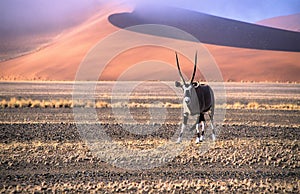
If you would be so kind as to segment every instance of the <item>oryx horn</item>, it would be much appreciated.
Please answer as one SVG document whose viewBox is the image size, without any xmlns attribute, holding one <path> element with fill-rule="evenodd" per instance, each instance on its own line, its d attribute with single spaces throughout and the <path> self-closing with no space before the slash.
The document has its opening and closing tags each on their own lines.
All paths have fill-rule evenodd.
<svg viewBox="0 0 300 194">
<path fill-rule="evenodd" d="M 194 79 L 196 71 L 197 63 L 197 50 L 195 56 L 195 61 L 194 66 L 192 78 L 190 83 L 192 83 Z"/>
<path fill-rule="evenodd" d="M 179 74 L 184 84 L 186 84 L 186 83 L 182 75 L 180 68 L 178 57 L 177 52 L 175 52 L 176 56 L 177 68 L 178 68 Z"/>
</svg>

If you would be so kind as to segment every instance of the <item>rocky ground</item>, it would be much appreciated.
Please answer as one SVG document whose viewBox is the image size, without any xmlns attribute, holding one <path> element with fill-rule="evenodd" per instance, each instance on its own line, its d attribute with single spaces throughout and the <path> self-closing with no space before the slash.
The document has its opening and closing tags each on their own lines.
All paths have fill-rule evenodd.
<svg viewBox="0 0 300 194">
<path fill-rule="evenodd" d="M 73 110 L 69 108 L 6 108 L 0 110 L 0 190 L 5 193 L 12 192 L 66 192 L 135 193 L 195 193 L 211 191 L 218 192 L 282 192 L 299 193 L 300 187 L 300 154 L 299 147 L 300 127 L 299 110 L 289 110 L 237 109 L 231 108 L 226 110 L 226 115 L 223 122 L 217 124 L 218 136 L 216 141 L 212 142 L 209 137 L 209 132 L 204 142 L 200 144 L 195 144 L 195 131 L 187 131 L 185 140 L 180 150 L 173 141 L 173 137 L 177 137 L 177 132 L 180 127 L 180 108 L 171 108 L 167 110 L 167 123 L 148 123 L 142 113 L 148 110 L 137 107 L 131 110 L 135 119 L 140 121 L 140 125 L 120 123 L 112 117 L 112 108 L 103 108 L 97 109 L 98 117 L 101 122 L 97 123 L 78 124 L 74 119 Z M 159 129 L 154 132 L 145 134 L 134 134 L 123 129 L 144 130 L 151 129 L 154 125 Z M 95 142 L 87 141 L 79 127 L 83 125 L 94 134 L 88 140 L 100 140 Z M 284 99 L 284 102 L 299 103 L 298 97 L 294 95 Z M 276 96 L 269 104 L 281 102 Z M 165 153 L 161 147 L 165 145 L 166 150 L 171 149 L 170 153 Z M 101 139 L 102 132 L 111 139 Z M 115 146 L 120 147 L 128 152 L 120 152 Z M 239 102 L 243 102 L 248 98 L 241 96 Z M 237 101 L 232 96 L 229 101 Z M 141 166 L 129 166 L 134 163 Z M 110 142 L 114 142 L 114 146 L 110 146 Z M 153 156 L 158 157 L 156 161 Z"/>
</svg>

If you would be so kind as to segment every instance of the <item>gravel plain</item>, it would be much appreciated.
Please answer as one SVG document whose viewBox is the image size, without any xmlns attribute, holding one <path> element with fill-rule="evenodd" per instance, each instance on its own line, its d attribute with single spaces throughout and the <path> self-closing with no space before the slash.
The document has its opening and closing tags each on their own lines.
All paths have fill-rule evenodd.
<svg viewBox="0 0 300 194">
<path fill-rule="evenodd" d="M 187 131 L 184 146 L 171 157 L 158 154 L 161 163 L 156 163 L 156 167 L 146 168 L 123 168 L 121 162 L 123 157 L 129 165 L 139 160 L 150 164 L 153 159 L 152 155 L 158 153 L 163 145 L 172 146 L 176 149 L 172 138 L 177 136 L 181 119 L 180 108 L 157 109 L 157 113 L 166 110 L 167 117 L 165 122 L 149 122 L 149 109 L 142 107 L 133 107 L 129 110 L 139 125 L 126 123 L 126 118 L 122 118 L 124 124 L 114 118 L 113 110 L 108 107 L 95 109 L 99 123 L 85 123 L 84 127 L 93 131 L 92 139 L 99 139 L 101 150 L 110 143 L 104 145 L 100 135 L 104 132 L 118 147 L 126 148 L 130 152 L 116 154 L 113 161 L 98 155 L 93 149 L 91 142 L 87 142 L 79 129 L 81 124 L 77 123 L 72 108 L 0 108 L 0 191 L 4 193 L 15 192 L 36 192 L 40 193 L 61 192 L 137 193 L 190 193 L 213 192 L 263 192 L 272 193 L 276 192 L 299 193 L 300 189 L 300 153 L 299 149 L 300 127 L 300 117 L 299 110 L 240 109 L 226 109 L 226 114 L 224 119 L 221 123 L 217 123 L 218 135 L 216 142 L 211 142 L 208 136 L 202 144 L 195 144 L 195 130 Z M 239 102 L 244 103 L 254 102 L 268 104 L 300 104 L 299 85 L 295 84 L 268 84 L 232 83 L 226 85 L 227 97 L 227 103 Z M 71 99 L 72 84 L 55 84 L 47 83 L 35 85 L 34 83 L 22 83 L 22 87 L 17 83 L 2 83 L 0 97 L 5 100 L 14 97 L 18 98 L 49 99 Z M 100 86 L 97 98 L 109 102 L 110 83 L 104 83 L 105 87 Z M 177 98 L 161 98 L 169 94 L 162 88 L 153 98 L 157 95 L 166 102 L 177 103 Z M 158 129 L 153 132 L 144 134 L 136 134 L 124 129 L 143 130 L 152 129 L 154 125 Z M 146 100 L 146 96 L 139 93 L 135 99 L 141 104 L 149 99 L 150 94 Z M 119 149 L 112 147 L 106 147 L 106 152 L 116 153 Z M 210 145 L 205 151 L 201 151 L 206 144 Z M 138 157 L 130 154 L 135 153 L 142 153 Z M 19 88 L 19 93 L 15 90 L 7 88 Z M 143 160 L 140 159 L 142 154 L 146 154 Z"/>
</svg>

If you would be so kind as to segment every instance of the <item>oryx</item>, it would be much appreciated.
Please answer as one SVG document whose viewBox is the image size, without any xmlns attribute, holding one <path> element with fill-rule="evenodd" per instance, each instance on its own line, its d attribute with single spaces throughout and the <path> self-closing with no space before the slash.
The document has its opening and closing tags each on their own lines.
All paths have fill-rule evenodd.
<svg viewBox="0 0 300 194">
<path fill-rule="evenodd" d="M 213 121 L 215 104 L 214 94 L 212 89 L 209 85 L 199 84 L 199 82 L 193 82 L 195 77 L 197 62 L 197 51 L 195 55 L 195 60 L 193 72 L 191 80 L 188 84 L 183 77 L 180 68 L 178 57 L 175 51 L 176 57 L 177 66 L 179 74 L 183 83 L 176 81 L 174 86 L 182 88 L 184 96 L 183 97 L 183 122 L 181 127 L 181 131 L 177 142 L 180 143 L 182 139 L 183 132 L 186 127 L 189 115 L 198 115 L 196 124 L 196 128 L 197 134 L 196 143 L 203 141 L 204 135 L 205 126 L 205 122 L 204 113 L 208 113 L 211 122 L 212 132 L 212 136 L 213 142 L 215 139 L 215 134 Z M 201 136 L 199 129 L 200 122 L 202 127 L 201 132 Z"/>
</svg>

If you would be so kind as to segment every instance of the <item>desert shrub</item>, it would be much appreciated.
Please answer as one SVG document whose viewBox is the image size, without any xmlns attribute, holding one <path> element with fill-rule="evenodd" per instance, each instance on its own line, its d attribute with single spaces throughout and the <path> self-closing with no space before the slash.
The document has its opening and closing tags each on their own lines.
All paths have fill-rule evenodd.
<svg viewBox="0 0 300 194">
<path fill-rule="evenodd" d="M 85 107 L 85 103 L 83 101 L 79 100 L 75 101 L 73 101 L 73 105 L 71 106 L 76 107 Z"/>
<path fill-rule="evenodd" d="M 41 101 L 36 100 L 32 101 L 32 102 L 30 107 L 34 108 L 38 108 L 42 106 L 40 106 L 40 102 Z"/>
<path fill-rule="evenodd" d="M 19 100 L 17 102 L 19 105 L 19 107 L 29 107 L 29 100 L 23 99 Z"/>
<path fill-rule="evenodd" d="M 71 108 L 72 106 L 72 101 L 70 100 L 63 100 L 63 102 L 62 103 L 64 108 Z"/>
<path fill-rule="evenodd" d="M 94 108 L 95 107 L 95 103 L 94 103 L 91 101 L 87 101 L 85 105 L 86 108 Z"/>
<path fill-rule="evenodd" d="M 1 102 L 1 108 L 7 108 L 8 107 L 8 103 L 4 98 Z"/>
<path fill-rule="evenodd" d="M 173 104 L 175 103 L 166 102 L 164 105 L 165 108 L 181 108 L 182 106 L 182 104 Z"/>
<path fill-rule="evenodd" d="M 17 98 L 11 98 L 8 102 L 8 107 L 13 108 L 14 108 L 17 100 L 15 99 Z"/>
<path fill-rule="evenodd" d="M 95 107 L 98 108 L 107 108 L 108 107 L 108 103 L 103 101 L 97 101 Z"/>
<path fill-rule="evenodd" d="M 52 101 L 44 101 L 43 99 L 42 103 L 44 108 L 49 108 L 53 107 L 53 106 L 51 102 Z"/>
<path fill-rule="evenodd" d="M 244 108 L 244 104 L 243 106 L 240 102 L 236 102 L 233 104 L 233 108 L 237 109 Z"/>
<path fill-rule="evenodd" d="M 31 107 L 32 105 L 32 99 L 28 99 L 27 102 L 27 104 L 28 102 L 27 107 Z"/>
<path fill-rule="evenodd" d="M 286 110 L 299 110 L 300 108 L 298 105 L 290 104 L 279 104 L 281 105 L 277 105 L 277 109 L 278 108 Z"/>
<path fill-rule="evenodd" d="M 247 106 L 247 108 L 252 109 L 257 109 L 260 105 L 256 102 L 249 102 Z"/>
</svg>

